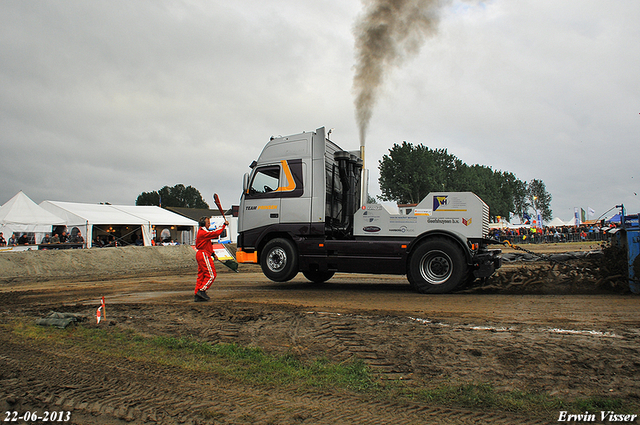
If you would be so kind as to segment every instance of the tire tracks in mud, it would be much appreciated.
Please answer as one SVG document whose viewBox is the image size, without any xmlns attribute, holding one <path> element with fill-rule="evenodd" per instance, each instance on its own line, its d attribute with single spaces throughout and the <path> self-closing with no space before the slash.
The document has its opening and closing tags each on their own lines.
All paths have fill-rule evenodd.
<svg viewBox="0 0 640 425">
<path fill-rule="evenodd" d="M 499 412 L 485 412 L 437 407 L 416 403 L 373 400 L 345 393 L 301 393 L 263 388 L 248 387 L 234 382 L 224 382 L 212 374 L 197 375 L 172 368 L 124 360 L 115 361 L 106 357 L 74 350 L 62 353 L 44 346 L 23 345 L 11 341 L 6 331 L 0 331 L 0 338 L 0 404 L 6 410 L 27 411 L 31 410 L 70 411 L 73 424 L 146 423 L 228 424 L 267 423 L 292 424 L 308 423 L 361 424 L 466 424 L 485 423 L 508 424 L 525 422 L 522 417 Z M 333 324 L 328 324 L 329 334 L 336 334 L 338 339 L 350 333 L 348 326 L 338 323 L 335 330 L 331 330 Z M 541 424 L 546 422 L 527 419 L 526 423 Z"/>
<path fill-rule="evenodd" d="M 550 392 L 560 387 L 560 395 L 573 396 L 613 388 L 621 398 L 640 393 L 640 384 L 633 377 L 640 373 L 637 321 L 617 309 L 613 312 L 597 309 L 605 320 L 595 330 L 615 332 L 620 338 L 588 334 L 594 313 L 583 307 L 574 311 L 563 304 L 540 299 L 546 312 L 550 307 L 561 309 L 560 320 L 546 320 L 539 325 L 541 314 L 527 316 L 533 307 L 514 298 L 516 313 L 492 307 L 496 297 L 456 296 L 450 301 L 469 307 L 480 301 L 488 313 L 467 315 L 465 308 L 447 308 L 446 297 L 425 300 L 435 304 L 430 310 L 413 304 L 414 298 L 392 288 L 380 291 L 378 285 L 355 291 L 350 283 L 345 290 L 317 291 L 294 287 L 286 292 L 258 281 L 237 287 L 231 277 L 251 282 L 250 277 L 230 275 L 211 303 L 192 304 L 192 292 L 182 290 L 184 282 L 133 280 L 124 285 L 119 280 L 89 287 L 80 284 L 46 288 L 20 287 L 21 291 L 0 292 L 0 325 L 5 313 L 37 317 L 50 309 L 95 314 L 96 305 L 88 300 L 115 293 L 119 298 L 107 296 L 109 320 L 147 335 L 192 336 L 202 340 L 260 347 L 271 353 L 292 353 L 308 360 L 325 356 L 332 361 L 345 361 L 353 357 L 361 358 L 383 380 L 405 380 L 419 384 L 451 378 L 453 382 L 490 382 L 500 390 L 529 389 L 526 384 L 535 384 L 534 389 Z M 8 410 L 72 408 L 75 424 L 151 423 L 238 424 L 254 423 L 313 424 L 382 423 L 387 424 L 546 423 L 538 419 L 501 412 L 439 407 L 420 402 L 371 400 L 356 394 L 329 390 L 323 393 L 247 386 L 221 380 L 217 375 L 185 375 L 185 371 L 146 364 L 89 357 L 87 352 L 59 353 L 40 345 L 17 343 L 0 329 L 0 406 Z M 166 297 L 151 296 L 138 291 L 170 291 Z M 564 326 L 573 333 L 548 332 L 547 327 Z M 471 322 L 477 318 L 488 329 L 476 330 Z M 609 301 L 609 297 L 595 297 L 600 304 Z M 406 310 L 389 307 L 398 301 Z M 125 290 L 139 296 L 121 296 Z M 545 418 L 557 420 L 557 411 Z M 341 302 L 325 302 L 330 297 Z"/>
<path fill-rule="evenodd" d="M 640 365 L 640 354 L 636 350 L 639 334 L 631 329 L 598 331 L 587 328 L 554 328 L 549 326 L 518 323 L 480 324 L 431 320 L 405 316 L 374 315 L 301 310 L 264 311 L 264 306 L 245 307 L 216 304 L 209 307 L 218 312 L 200 335 L 210 338 L 212 343 L 224 342 L 263 347 L 270 352 L 291 353 L 312 359 L 324 356 L 339 363 L 354 358 L 362 359 L 382 380 L 400 380 L 418 385 L 444 383 L 488 382 L 498 391 L 524 390 L 534 392 L 540 391 L 569 398 L 594 395 L 635 399 L 640 392 L 640 382 L 629 378 L 637 375 Z"/>
<path fill-rule="evenodd" d="M 330 320 L 328 313 L 320 313 L 316 315 L 321 319 L 317 330 L 312 333 L 311 337 L 320 341 L 324 340 L 324 343 L 328 348 L 332 358 L 342 361 L 355 357 L 361 359 L 377 373 L 387 379 L 402 379 L 406 373 L 397 363 L 391 361 L 377 349 L 370 344 L 370 339 L 361 332 L 358 331 L 358 327 L 348 318 L 337 317 L 336 320 Z"/>
</svg>

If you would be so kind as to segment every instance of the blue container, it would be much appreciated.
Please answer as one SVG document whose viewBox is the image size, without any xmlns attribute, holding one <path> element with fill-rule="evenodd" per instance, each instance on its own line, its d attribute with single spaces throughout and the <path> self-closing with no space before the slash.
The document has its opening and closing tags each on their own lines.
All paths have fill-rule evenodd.
<svg viewBox="0 0 640 425">
<path fill-rule="evenodd" d="M 640 229 L 636 226 L 635 228 L 626 228 L 628 254 L 629 278 L 630 291 L 636 294 L 640 294 Z"/>
<path fill-rule="evenodd" d="M 621 224 L 626 236 L 625 242 L 628 253 L 628 266 L 629 284 L 631 292 L 636 294 L 640 294 L 640 222 L 640 214 L 630 215 L 625 215 L 624 205 L 621 205 L 621 216 L 622 220 Z"/>
</svg>

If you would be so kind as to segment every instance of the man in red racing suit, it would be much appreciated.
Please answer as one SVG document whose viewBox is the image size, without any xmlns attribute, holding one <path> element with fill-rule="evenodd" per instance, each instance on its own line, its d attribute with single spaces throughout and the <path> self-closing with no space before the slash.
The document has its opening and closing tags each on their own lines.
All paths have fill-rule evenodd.
<svg viewBox="0 0 640 425">
<path fill-rule="evenodd" d="M 222 227 L 213 231 L 209 231 L 210 221 L 210 217 L 201 217 L 199 221 L 199 228 L 196 237 L 196 247 L 197 251 L 196 256 L 198 267 L 197 281 L 196 281 L 194 301 L 198 302 L 207 301 L 210 299 L 206 292 L 209 288 L 217 276 L 213 259 L 213 246 L 211 240 L 218 237 L 229 224 L 227 220 Z"/>
</svg>

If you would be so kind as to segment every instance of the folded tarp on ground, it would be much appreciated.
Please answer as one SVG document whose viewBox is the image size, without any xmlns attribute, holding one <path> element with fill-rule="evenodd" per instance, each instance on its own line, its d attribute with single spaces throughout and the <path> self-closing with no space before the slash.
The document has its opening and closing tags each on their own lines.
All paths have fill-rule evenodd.
<svg viewBox="0 0 640 425">
<path fill-rule="evenodd" d="M 65 328 L 73 323 L 80 322 L 87 320 L 83 315 L 74 313 L 65 313 L 55 312 L 51 311 L 45 318 L 39 319 L 36 320 L 36 324 L 42 326 L 55 326 L 61 328 Z"/>
</svg>

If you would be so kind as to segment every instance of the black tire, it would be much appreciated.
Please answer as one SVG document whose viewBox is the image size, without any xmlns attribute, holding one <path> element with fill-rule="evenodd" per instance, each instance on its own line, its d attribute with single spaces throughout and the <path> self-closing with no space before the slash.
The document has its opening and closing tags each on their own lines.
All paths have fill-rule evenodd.
<svg viewBox="0 0 640 425">
<path fill-rule="evenodd" d="M 442 238 L 433 238 L 421 243 L 410 256 L 407 276 L 413 288 L 420 293 L 428 293 L 433 294 L 450 292 L 466 282 L 469 270 L 463 251 L 454 241 Z"/>
<path fill-rule="evenodd" d="M 264 275 L 271 280 L 277 282 L 285 282 L 294 278 L 298 272 L 298 258 L 296 248 L 292 241 L 282 238 L 277 238 L 268 242 L 262 251 L 260 263 Z"/>
<path fill-rule="evenodd" d="M 332 278 L 335 273 L 334 271 L 304 271 L 303 274 L 311 283 L 318 284 L 326 283 L 330 279 Z"/>
</svg>

